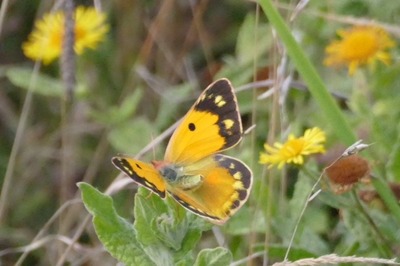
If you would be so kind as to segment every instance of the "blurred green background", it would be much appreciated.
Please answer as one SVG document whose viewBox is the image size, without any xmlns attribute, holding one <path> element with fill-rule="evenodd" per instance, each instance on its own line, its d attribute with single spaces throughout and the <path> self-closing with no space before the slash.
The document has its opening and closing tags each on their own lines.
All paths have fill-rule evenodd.
<svg viewBox="0 0 400 266">
<path fill-rule="evenodd" d="M 258 256 L 239 265 L 261 265 L 283 260 L 295 225 L 308 193 L 324 167 L 338 157 L 345 147 L 334 134 L 334 126 L 320 111 L 301 78 L 284 51 L 282 44 L 261 9 L 254 2 L 233 0 L 215 1 L 202 0 L 196 1 L 94 1 L 106 15 L 110 28 L 105 39 L 94 50 L 87 50 L 76 58 L 76 85 L 73 101 L 66 102 L 59 60 L 41 67 L 34 77 L 36 84 L 29 106 L 26 100 L 32 85 L 33 62 L 24 56 L 21 46 L 33 28 L 34 22 L 59 4 L 52 1 L 16 1 L 8 2 L 0 37 L 0 180 L 3 187 L 7 168 L 11 171 L 6 197 L 2 197 L 3 215 L 0 221 L 0 260 L 3 265 L 14 265 L 25 251 L 29 250 L 21 265 L 55 265 L 89 212 L 81 205 L 77 182 L 84 181 L 104 192 L 120 173 L 111 165 L 110 158 L 119 153 L 134 156 L 183 116 L 203 89 L 214 80 L 227 76 L 236 88 L 244 129 L 256 124 L 256 128 L 245 136 L 241 144 L 227 153 L 244 161 L 252 168 L 254 175 L 254 188 L 248 203 L 224 226 L 204 233 L 194 252 L 223 245 L 231 252 L 235 262 L 261 251 L 267 252 L 269 258 Z M 276 5 L 305 53 L 314 65 L 357 136 L 367 143 L 374 143 L 365 154 L 373 175 L 390 184 L 395 193 L 400 179 L 400 80 L 399 71 L 400 1 L 340 0 L 336 1 L 311 1 L 289 21 L 298 1 L 275 1 Z M 392 258 L 400 254 L 400 223 L 374 193 L 373 200 L 359 204 L 354 195 L 366 190 L 373 194 L 373 186 L 357 185 L 357 193 L 336 195 L 329 191 L 327 182 L 323 181 L 320 186 L 324 191 L 308 207 L 296 235 L 290 260 L 334 253 L 344 256 L 354 255 L 369 257 Z M 397 44 L 391 49 L 392 61 L 390 65 L 378 63 L 373 71 L 364 66 L 351 77 L 346 68 L 330 68 L 323 65 L 325 47 L 337 37 L 336 30 L 361 24 L 371 24 L 383 27 Z M 299 137 L 305 129 L 317 126 L 327 133 L 326 155 L 310 160 L 301 168 L 290 165 L 283 170 L 269 169 L 257 162 L 265 141 L 284 141 L 290 131 Z M 104 249 L 89 222 L 65 260 L 72 265 L 109 265 L 117 262 Z M 118 189 L 113 197 L 118 213 L 132 222 L 136 185 L 131 184 Z M 141 158 L 145 161 L 163 158 L 167 135 L 161 142 L 151 145 Z M 262 99 L 256 98 L 272 88 L 281 88 L 283 80 L 289 77 L 291 82 L 281 94 Z M 68 205 L 56 219 L 47 223 L 66 201 Z M 271 81 L 270 86 L 255 86 L 252 81 Z M 93 1 L 75 1 L 75 5 L 93 6 Z M 27 107 L 27 121 L 21 124 L 21 113 Z M 14 144 L 18 146 L 14 157 L 10 157 Z M 41 229 L 43 233 L 39 239 L 32 241 Z M 16 135 L 21 128 L 18 144 Z"/>
</svg>

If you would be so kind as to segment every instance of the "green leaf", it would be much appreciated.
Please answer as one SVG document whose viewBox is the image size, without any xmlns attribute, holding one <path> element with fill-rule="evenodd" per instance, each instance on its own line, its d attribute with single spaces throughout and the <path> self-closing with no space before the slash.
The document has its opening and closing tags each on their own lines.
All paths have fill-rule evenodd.
<svg viewBox="0 0 400 266">
<path fill-rule="evenodd" d="M 387 164 L 387 166 L 388 172 L 392 179 L 393 180 L 399 181 L 400 179 L 400 138 L 399 136 L 393 146 L 392 152 L 390 153 L 389 160 Z"/>
<path fill-rule="evenodd" d="M 216 76 L 219 78 L 225 77 L 229 78 L 234 86 L 248 83 L 252 78 L 254 70 L 253 71 L 254 58 L 258 58 L 258 62 L 260 66 L 269 64 L 268 63 L 265 55 L 272 43 L 272 39 L 268 29 L 268 24 L 264 23 L 258 23 L 256 26 L 256 17 L 252 14 L 248 14 L 245 19 L 239 30 L 236 47 L 235 57 L 225 57 L 224 59 L 225 63 Z M 264 45 L 259 45 L 261 43 Z M 242 106 L 241 109 L 243 111 Z"/>
<path fill-rule="evenodd" d="M 64 93 L 64 88 L 63 84 L 60 79 L 57 79 L 41 73 L 37 73 L 37 77 L 32 77 L 32 69 L 24 67 L 11 67 L 6 70 L 5 74 L 12 84 L 16 86 L 27 90 L 31 87 L 31 83 L 34 82 L 33 92 L 45 96 L 62 97 Z M 80 97 L 85 94 L 85 87 L 78 85 L 76 91 L 77 96 Z"/>
<path fill-rule="evenodd" d="M 135 197 L 135 205 L 134 209 L 135 221 L 134 226 L 137 233 L 137 239 L 144 247 L 145 251 L 152 260 L 158 265 L 193 265 L 193 260 L 192 252 L 202 235 L 202 231 L 209 230 L 211 225 L 203 219 L 185 210 L 173 200 L 169 198 L 163 200 L 146 189 L 140 188 Z"/>
<path fill-rule="evenodd" d="M 272 244 L 268 246 L 268 257 L 272 260 L 280 261 L 283 260 L 286 254 L 287 250 L 287 245 L 277 244 Z M 318 253 L 313 253 L 307 250 L 300 248 L 296 246 L 292 246 L 289 253 L 288 260 L 293 261 L 299 260 L 301 259 L 314 257 L 318 257 Z M 258 253 L 259 252 L 265 251 L 265 244 L 261 243 L 254 245 L 253 251 Z"/>
<path fill-rule="evenodd" d="M 181 259 L 174 250 L 179 249 L 181 246 L 182 239 L 177 238 L 176 243 L 169 239 L 178 233 L 172 229 L 170 231 L 166 230 L 160 230 L 160 227 L 164 229 L 160 224 L 167 224 L 174 225 L 176 221 L 173 216 L 170 215 L 168 208 L 164 200 L 150 192 L 144 188 L 140 188 L 138 192 L 135 196 L 135 205 L 134 209 L 135 221 L 134 226 L 137 232 L 138 240 L 143 244 L 146 254 L 158 265 L 174 265 L 174 262 Z"/>
<path fill-rule="evenodd" d="M 151 136 L 156 136 L 158 132 L 154 132 L 154 128 L 150 122 L 146 118 L 139 117 L 132 121 L 126 121 L 125 123 L 121 123 L 111 128 L 108 135 L 108 139 L 112 146 L 121 153 L 130 154 L 135 154 L 143 148 L 143 143 L 151 142 Z"/>
<path fill-rule="evenodd" d="M 236 48 L 236 57 L 239 63 L 244 63 L 253 62 L 255 58 L 262 58 L 267 52 L 271 46 L 272 42 L 270 31 L 268 25 L 264 23 L 260 23 L 256 24 L 256 16 L 250 12 L 246 17 L 244 21 L 239 30 L 237 39 Z M 259 45 L 261 43 L 264 45 Z"/>
<path fill-rule="evenodd" d="M 118 124 L 125 123 L 132 117 L 136 110 L 140 100 L 141 100 L 144 92 L 140 89 L 136 89 L 133 93 L 125 97 L 122 103 L 116 106 L 112 106 L 105 110 L 101 109 L 101 110 L 92 111 L 91 116 L 97 121 L 104 124 L 109 125 L 113 125 Z"/>
<path fill-rule="evenodd" d="M 204 249 L 200 251 L 195 262 L 194 266 L 211 266 L 213 265 L 218 266 L 229 265 L 232 261 L 232 255 L 230 251 L 226 249 L 221 247 L 216 247 L 218 248 L 210 249 Z"/>
<path fill-rule="evenodd" d="M 290 201 L 290 214 L 294 219 L 293 218 L 293 223 L 297 223 L 296 222 L 303 208 L 308 196 L 310 193 L 312 186 L 311 186 L 309 178 L 308 178 L 300 172 L 300 173 L 299 177 L 295 185 L 295 188 L 293 196 L 291 200 Z"/>
<path fill-rule="evenodd" d="M 229 221 L 224 227 L 224 232 L 230 235 L 244 235 L 256 232 L 259 233 L 265 233 L 266 227 L 264 217 L 261 212 L 254 213 L 254 211 L 246 205 L 240 209 Z"/>
<path fill-rule="evenodd" d="M 146 189 L 141 187 L 138 191 L 135 196 L 135 200 L 134 213 L 135 219 L 134 226 L 137 232 L 137 237 L 140 242 L 145 246 L 154 244 L 159 241 L 158 232 L 154 230 L 152 224 L 154 224 L 156 220 L 163 219 L 168 219 L 167 207 L 161 198 L 154 194 L 150 192 Z"/>
<path fill-rule="evenodd" d="M 193 84 L 189 83 L 185 83 L 173 86 L 168 88 L 168 90 L 163 91 L 162 96 L 159 103 L 159 109 L 154 124 L 162 128 L 170 126 L 171 122 L 171 118 L 178 118 L 183 115 L 183 113 L 179 113 L 180 107 L 185 106 L 189 107 L 192 101 L 187 101 L 193 93 L 194 88 Z"/>
<path fill-rule="evenodd" d="M 136 234 L 134 228 L 124 219 L 118 215 L 114 207 L 111 197 L 103 194 L 89 184 L 83 182 L 78 184 L 82 194 L 82 199 L 86 208 L 93 216 L 93 222 L 96 233 L 100 240 L 111 255 L 126 265 L 155 265 L 146 254 L 136 238 Z"/>
</svg>

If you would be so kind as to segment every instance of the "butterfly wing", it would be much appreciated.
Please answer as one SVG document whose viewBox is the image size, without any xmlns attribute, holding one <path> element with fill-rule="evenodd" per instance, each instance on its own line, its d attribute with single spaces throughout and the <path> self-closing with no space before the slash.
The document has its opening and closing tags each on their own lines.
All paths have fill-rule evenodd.
<svg viewBox="0 0 400 266">
<path fill-rule="evenodd" d="M 192 190 L 186 190 L 168 186 L 168 191 L 182 206 L 198 215 L 204 217 L 217 224 L 222 224 L 232 216 L 246 201 L 250 192 L 252 184 L 252 172 L 246 165 L 237 159 L 219 154 L 206 159 L 211 161 L 207 163 L 201 162 L 199 169 L 195 169 L 197 164 L 190 166 L 187 172 L 193 174 L 199 174 L 203 176 L 203 180 L 201 185 Z"/>
<path fill-rule="evenodd" d="M 113 157 L 112 162 L 117 168 L 126 174 L 130 177 L 137 183 L 145 187 L 155 193 L 162 198 L 165 198 L 166 194 L 166 187 L 164 179 L 162 177 L 152 164 L 145 163 L 141 161 L 132 158 L 124 157 Z"/>
<path fill-rule="evenodd" d="M 219 151 L 227 149 L 237 144 L 242 137 L 242 125 L 234 90 L 230 82 L 226 79 L 220 79 L 208 86 L 201 95 L 185 116 L 182 122 L 175 131 L 170 140 L 166 150 L 165 161 L 173 163 L 179 163 L 183 165 L 187 165 L 198 161 Z"/>
</svg>

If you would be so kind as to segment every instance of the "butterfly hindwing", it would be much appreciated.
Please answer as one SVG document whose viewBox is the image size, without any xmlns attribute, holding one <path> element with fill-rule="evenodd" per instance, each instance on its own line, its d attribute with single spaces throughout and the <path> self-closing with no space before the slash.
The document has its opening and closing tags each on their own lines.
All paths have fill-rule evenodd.
<svg viewBox="0 0 400 266">
<path fill-rule="evenodd" d="M 241 140 L 243 132 L 240 115 L 234 90 L 230 82 L 226 79 L 220 79 L 208 86 L 184 117 L 169 141 L 163 161 L 155 161 L 151 164 L 127 157 L 115 157 L 111 160 L 115 166 L 129 176 L 135 181 L 158 195 L 162 198 L 166 198 L 166 192 L 185 208 L 198 215 L 206 218 L 216 224 L 223 224 L 247 201 L 252 185 L 252 172 L 244 163 L 237 159 L 217 153 L 235 145 Z"/>
<path fill-rule="evenodd" d="M 242 126 L 236 98 L 233 87 L 227 79 L 220 79 L 208 86 L 188 112 L 181 123 L 175 131 L 168 144 L 165 156 L 165 160 L 169 162 L 187 164 L 193 163 L 218 152 L 229 148 L 238 143 L 242 137 Z"/>
<path fill-rule="evenodd" d="M 155 193 L 162 198 L 165 198 L 166 194 L 166 188 L 164 179 L 154 167 L 152 164 L 145 163 L 141 161 L 134 159 L 126 157 L 113 157 L 112 162 L 117 168 L 126 174 L 130 177 L 137 183 L 145 187 Z"/>
<path fill-rule="evenodd" d="M 231 157 L 218 154 L 211 158 L 214 162 L 211 164 L 206 164 L 207 166 L 199 170 L 198 174 L 203 176 L 202 185 L 192 190 L 185 190 L 174 187 L 168 187 L 168 191 L 182 206 L 198 215 L 202 216 L 217 224 L 222 224 L 234 214 L 246 201 L 249 195 L 252 184 L 252 171 L 241 161 Z"/>
</svg>

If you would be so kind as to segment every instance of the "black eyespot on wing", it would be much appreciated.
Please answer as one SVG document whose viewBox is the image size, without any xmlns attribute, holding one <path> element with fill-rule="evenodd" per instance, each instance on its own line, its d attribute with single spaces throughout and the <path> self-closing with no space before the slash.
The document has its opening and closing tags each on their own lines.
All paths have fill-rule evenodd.
<svg viewBox="0 0 400 266">
<path fill-rule="evenodd" d="M 190 131 L 194 131 L 196 128 L 195 124 L 193 123 L 189 123 L 188 128 Z"/>
</svg>

